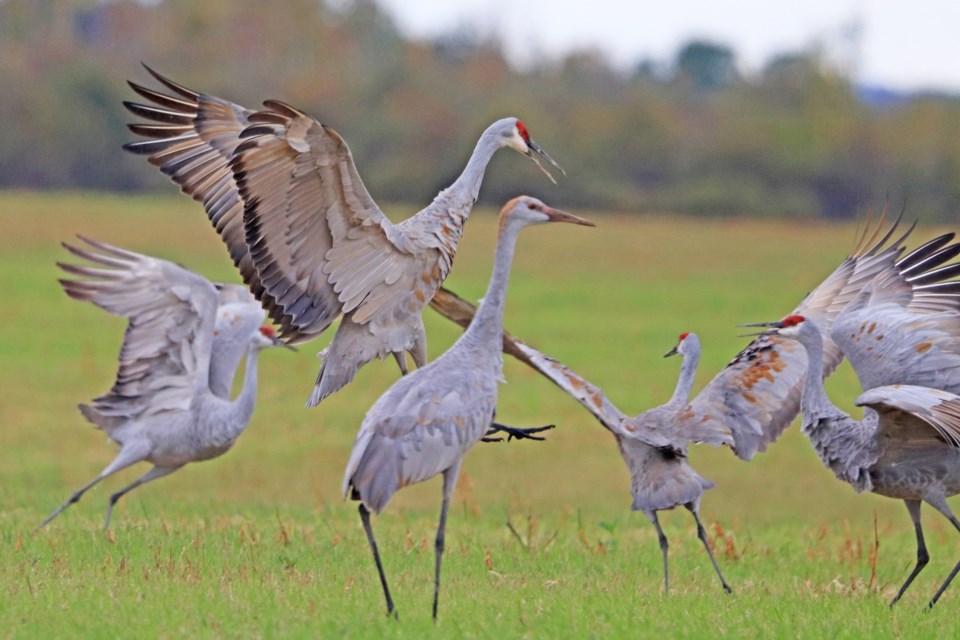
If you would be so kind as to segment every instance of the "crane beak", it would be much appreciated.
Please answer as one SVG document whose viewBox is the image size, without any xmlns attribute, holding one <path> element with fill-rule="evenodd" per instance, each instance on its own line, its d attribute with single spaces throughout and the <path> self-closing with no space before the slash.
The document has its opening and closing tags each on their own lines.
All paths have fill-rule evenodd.
<svg viewBox="0 0 960 640">
<path fill-rule="evenodd" d="M 680 352 L 678 350 L 679 344 L 677 344 L 663 355 L 664 358 L 676 355 Z"/>
<path fill-rule="evenodd" d="M 535 154 L 540 156 L 560 171 L 564 175 L 566 175 L 565 171 L 557 163 L 552 157 L 548 154 L 534 141 L 531 138 L 527 144 L 528 148 L 525 155 L 533 161 L 537 166 L 550 180 L 553 184 L 557 184 L 555 179 L 545 167 L 541 163 Z"/>
<path fill-rule="evenodd" d="M 777 329 L 781 328 L 784 326 L 782 321 L 776 321 L 772 322 L 748 323 L 736 325 L 739 327 L 767 327 L 768 329 L 764 331 L 743 334 L 737 337 L 753 337 L 772 334 L 775 334 Z"/>
<path fill-rule="evenodd" d="M 283 340 L 278 337 L 274 337 L 273 342 L 274 346 L 279 346 L 285 348 L 294 352 L 298 352 L 298 349 L 291 345 L 287 343 L 283 342 Z"/>
<path fill-rule="evenodd" d="M 565 222 L 585 226 L 594 227 L 597 225 L 591 221 L 545 205 L 541 211 L 548 216 L 548 222 Z"/>
</svg>

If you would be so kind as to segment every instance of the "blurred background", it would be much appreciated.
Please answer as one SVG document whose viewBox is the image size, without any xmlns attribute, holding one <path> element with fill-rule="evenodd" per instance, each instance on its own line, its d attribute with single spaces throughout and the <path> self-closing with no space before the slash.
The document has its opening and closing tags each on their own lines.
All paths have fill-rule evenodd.
<svg viewBox="0 0 960 640">
<path fill-rule="evenodd" d="M 526 122 L 534 136 L 569 172 L 556 189 L 535 176 L 535 169 L 495 159 L 480 197 L 494 205 L 523 190 L 569 207 L 718 216 L 849 218 L 884 198 L 926 220 L 955 221 L 960 207 L 960 41 L 952 32 L 960 22 L 960 8 L 952 3 L 923 0 L 906 3 L 819 2 L 787 3 L 681 1 L 668 3 L 594 1 L 579 5 L 533 0 L 474 0 L 454 3 L 435 0 L 296 0 L 268 5 L 260 0 L 6 0 L 0 3 L 0 188 L 171 192 L 172 187 L 146 163 L 119 151 L 131 137 L 122 124 L 131 120 L 120 103 L 133 97 L 123 79 L 151 82 L 140 61 L 188 86 L 252 106 L 277 97 L 299 106 L 341 133 L 349 143 L 368 188 L 379 202 L 424 203 L 457 175 L 483 127 L 495 118 L 513 114 Z"/>
</svg>

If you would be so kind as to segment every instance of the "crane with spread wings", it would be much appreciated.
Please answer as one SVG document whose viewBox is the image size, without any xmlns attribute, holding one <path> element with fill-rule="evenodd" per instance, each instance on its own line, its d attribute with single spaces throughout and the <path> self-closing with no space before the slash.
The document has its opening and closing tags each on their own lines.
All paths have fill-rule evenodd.
<svg viewBox="0 0 960 640">
<path fill-rule="evenodd" d="M 482 133 L 461 175 L 423 210 L 395 225 L 381 210 L 363 184 L 347 144 L 336 131 L 293 106 L 277 100 L 266 100 L 261 110 L 251 110 L 218 97 L 189 89 L 146 67 L 170 94 L 129 82 L 132 89 L 149 103 L 124 102 L 128 110 L 147 121 L 129 125 L 130 131 L 147 139 L 126 144 L 124 149 L 146 157 L 193 199 L 201 203 L 247 285 L 280 328 L 280 334 L 289 344 L 306 341 L 325 331 L 338 317 L 342 320 L 331 343 L 321 354 L 324 361 L 307 404 L 311 407 L 350 382 L 360 367 L 374 359 L 393 354 L 403 374 L 407 372 L 406 352 L 418 367 L 426 363 L 426 338 L 421 313 L 450 271 L 466 221 L 477 198 L 487 164 L 500 148 L 509 148 L 528 157 L 553 181 L 538 157 L 563 171 L 533 139 L 524 123 L 515 117 L 500 118 Z"/>
</svg>

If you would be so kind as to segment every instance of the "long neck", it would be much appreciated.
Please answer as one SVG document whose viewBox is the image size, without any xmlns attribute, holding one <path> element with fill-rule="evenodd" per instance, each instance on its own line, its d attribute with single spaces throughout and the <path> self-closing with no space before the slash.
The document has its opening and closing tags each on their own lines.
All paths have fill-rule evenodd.
<svg viewBox="0 0 960 640">
<path fill-rule="evenodd" d="M 517 236 L 523 224 L 509 218 L 501 227 L 496 250 L 493 271 L 486 293 L 473 320 L 461 339 L 467 344 L 500 355 L 502 345 L 503 319 L 509 275 L 516 245 Z"/>
<path fill-rule="evenodd" d="M 233 381 L 245 351 L 232 342 L 220 344 L 215 338 L 211 354 L 208 384 L 211 392 L 216 396 L 225 400 L 229 400 L 232 392 Z"/>
<path fill-rule="evenodd" d="M 257 346 L 251 344 L 247 351 L 246 358 L 245 372 L 242 390 L 236 399 L 230 403 L 230 418 L 229 423 L 230 433 L 234 438 L 239 436 L 246 427 L 252 416 L 256 400 L 257 382 L 257 362 L 260 350 Z"/>
<path fill-rule="evenodd" d="M 477 199 L 486 168 L 495 153 L 501 147 L 498 141 L 499 135 L 488 129 L 481 135 L 467 164 L 463 171 L 453 184 L 444 191 L 440 196 L 452 197 L 457 205 L 470 207 Z"/>
<path fill-rule="evenodd" d="M 700 356 L 699 351 L 693 351 L 692 353 L 683 355 L 683 360 L 676 388 L 668 404 L 670 406 L 682 406 L 687 404 L 690 392 L 692 388 Z"/>
<path fill-rule="evenodd" d="M 801 399 L 802 431 L 809 439 L 821 460 L 839 479 L 849 483 L 859 492 L 873 489 L 869 468 L 876 460 L 878 455 L 873 429 L 864 423 L 853 419 L 833 404 L 826 394 L 823 379 L 823 341 L 818 330 L 804 336 L 801 342 L 806 351 L 808 363 Z"/>
<path fill-rule="evenodd" d="M 818 330 L 805 335 L 801 343 L 806 352 L 808 363 L 801 398 L 801 411 L 803 415 L 803 429 L 805 433 L 816 428 L 819 420 L 824 417 L 833 418 L 847 415 L 834 405 L 827 395 L 825 390 L 823 378 L 823 340 Z"/>
</svg>

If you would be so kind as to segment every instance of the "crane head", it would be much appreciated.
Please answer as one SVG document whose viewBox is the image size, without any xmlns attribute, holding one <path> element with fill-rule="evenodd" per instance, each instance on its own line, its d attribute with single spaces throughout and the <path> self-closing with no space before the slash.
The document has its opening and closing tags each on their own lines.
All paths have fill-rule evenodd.
<svg viewBox="0 0 960 640">
<path fill-rule="evenodd" d="M 664 357 L 668 357 L 676 355 L 679 353 L 681 353 L 684 343 L 690 334 L 689 332 L 684 332 L 679 335 L 677 344 L 664 354 Z"/>
<path fill-rule="evenodd" d="M 507 203 L 501 211 L 500 220 L 501 231 L 508 220 L 519 220 L 523 225 L 540 224 L 551 222 L 563 222 L 592 227 L 597 226 L 593 222 L 566 212 L 552 208 L 535 198 L 528 196 L 518 196 Z"/>
<path fill-rule="evenodd" d="M 503 145 L 511 148 L 526 156 L 556 185 L 556 181 L 552 175 L 540 162 L 541 157 L 565 175 L 565 172 L 552 157 L 543 150 L 531 137 L 525 124 L 517 118 L 507 118 L 497 122 L 494 127 L 503 122 Z"/>
</svg>

